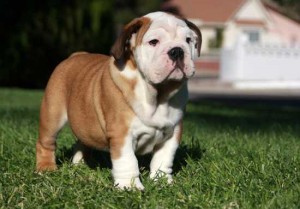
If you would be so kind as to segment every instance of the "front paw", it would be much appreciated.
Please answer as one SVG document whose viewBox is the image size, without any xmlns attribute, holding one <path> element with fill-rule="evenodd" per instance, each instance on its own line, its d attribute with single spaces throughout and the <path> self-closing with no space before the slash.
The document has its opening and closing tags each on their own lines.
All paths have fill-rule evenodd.
<svg viewBox="0 0 300 209">
<path fill-rule="evenodd" d="M 122 190 L 127 189 L 131 190 L 132 189 L 144 190 L 144 187 L 141 182 L 139 178 L 140 177 L 135 177 L 137 178 L 126 179 L 128 178 L 124 179 L 115 179 L 115 183 L 114 183 L 116 187 Z"/>
<path fill-rule="evenodd" d="M 151 172 L 150 174 L 150 178 L 155 181 L 157 181 L 157 180 L 166 178 L 168 184 L 171 184 L 173 181 L 172 175 L 170 174 L 165 173 L 162 171 L 154 171 L 156 172 Z"/>
<path fill-rule="evenodd" d="M 51 162 L 45 161 L 47 162 L 38 162 L 36 167 L 36 171 L 39 173 L 46 171 L 52 171 L 57 170 L 57 166 L 55 162 Z"/>
</svg>

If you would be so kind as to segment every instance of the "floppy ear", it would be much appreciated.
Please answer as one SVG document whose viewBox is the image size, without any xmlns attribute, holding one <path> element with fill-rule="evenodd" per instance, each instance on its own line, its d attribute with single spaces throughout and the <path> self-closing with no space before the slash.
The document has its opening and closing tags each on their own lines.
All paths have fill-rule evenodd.
<svg viewBox="0 0 300 209">
<path fill-rule="evenodd" d="M 143 24 L 143 20 L 142 22 L 141 18 L 137 18 L 133 20 L 128 24 L 126 25 L 118 38 L 111 49 L 111 53 L 117 62 L 121 62 L 126 60 L 128 55 L 127 53 L 129 49 L 129 41 L 132 35 L 132 34 L 137 33 L 137 32 L 141 27 Z"/>
<path fill-rule="evenodd" d="M 197 36 L 197 49 L 198 57 L 200 56 L 200 52 L 202 43 L 202 35 L 199 29 L 196 25 L 189 21 L 185 19 L 184 20 L 185 22 L 189 28 L 193 31 L 194 31 Z"/>
</svg>

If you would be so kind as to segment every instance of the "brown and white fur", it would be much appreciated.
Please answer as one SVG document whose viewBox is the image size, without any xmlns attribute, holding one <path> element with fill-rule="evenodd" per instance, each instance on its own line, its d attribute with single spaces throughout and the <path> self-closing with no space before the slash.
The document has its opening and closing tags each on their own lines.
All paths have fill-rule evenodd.
<svg viewBox="0 0 300 209">
<path fill-rule="evenodd" d="M 198 28 L 190 22 L 167 13 L 155 12 L 134 20 L 126 25 L 122 33 L 112 48 L 112 56 L 81 52 L 75 53 L 58 65 L 49 80 L 41 106 L 39 136 L 36 146 L 37 171 L 52 170 L 57 168 L 55 160 L 56 137 L 61 128 L 68 122 L 80 145 L 73 159 L 73 163 L 78 163 L 82 158 L 87 147 L 110 151 L 112 163 L 112 173 L 115 185 L 120 188 L 128 188 L 135 187 L 139 189 L 144 188 L 140 181 L 138 163 L 135 154 L 144 154 L 152 152 L 153 156 L 150 166 L 150 177 L 154 179 L 164 175 L 172 182 L 172 168 L 174 156 L 181 139 L 182 129 L 182 120 L 186 103 L 188 98 L 187 81 L 194 73 L 194 65 L 192 59 L 195 53 L 200 53 L 201 41 L 201 34 Z"/>
</svg>

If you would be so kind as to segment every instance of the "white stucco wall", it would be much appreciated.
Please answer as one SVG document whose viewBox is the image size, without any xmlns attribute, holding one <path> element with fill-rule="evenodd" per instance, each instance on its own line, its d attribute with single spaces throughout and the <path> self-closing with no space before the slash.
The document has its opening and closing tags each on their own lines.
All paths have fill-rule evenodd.
<svg viewBox="0 0 300 209">
<path fill-rule="evenodd" d="M 223 47 L 226 48 L 231 48 L 234 44 L 236 40 L 236 36 L 237 38 L 240 32 L 239 28 L 231 21 L 226 25 L 223 36 Z"/>
<path fill-rule="evenodd" d="M 227 25 L 226 30 L 224 30 L 224 41 L 223 46 L 226 48 L 231 48 L 234 44 L 239 36 L 243 35 L 244 34 L 246 30 L 251 30 L 258 31 L 260 35 L 259 42 L 257 43 L 264 44 L 284 44 L 284 40 L 281 39 L 281 37 L 274 33 L 271 33 L 269 29 L 265 27 L 244 25 L 237 25 L 233 22 L 229 22 Z"/>
<path fill-rule="evenodd" d="M 280 43 L 280 38 L 273 34 L 269 33 L 269 29 L 274 26 L 271 21 L 268 14 L 261 3 L 257 0 L 250 0 L 245 3 L 233 17 L 228 21 L 226 25 L 226 29 L 224 32 L 224 42 L 223 44 L 225 48 L 231 48 L 234 44 L 236 42 L 237 38 L 244 34 L 245 32 L 250 30 L 259 32 L 259 43 L 265 44 L 270 43 Z M 259 21 L 265 23 L 264 25 L 237 24 L 234 20 L 244 20 Z"/>
<path fill-rule="evenodd" d="M 244 19 L 259 20 L 265 20 L 267 15 L 264 9 L 258 0 L 248 0 L 240 9 L 236 14 L 235 17 L 237 19 Z"/>
</svg>

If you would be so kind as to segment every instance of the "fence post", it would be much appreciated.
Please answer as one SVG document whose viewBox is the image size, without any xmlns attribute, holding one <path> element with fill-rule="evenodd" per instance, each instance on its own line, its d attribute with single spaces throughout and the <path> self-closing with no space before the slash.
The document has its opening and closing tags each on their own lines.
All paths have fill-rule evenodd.
<svg viewBox="0 0 300 209">
<path fill-rule="evenodd" d="M 224 81 L 228 81 L 230 82 L 239 80 L 243 79 L 244 59 L 245 55 L 245 51 L 244 47 L 247 42 L 247 37 L 244 35 L 240 35 L 237 40 L 233 47 L 229 48 L 223 48 L 221 51 L 221 64 L 220 79 Z"/>
</svg>

